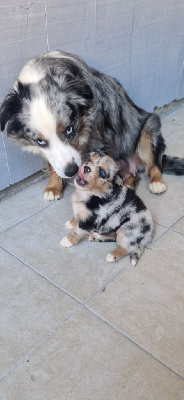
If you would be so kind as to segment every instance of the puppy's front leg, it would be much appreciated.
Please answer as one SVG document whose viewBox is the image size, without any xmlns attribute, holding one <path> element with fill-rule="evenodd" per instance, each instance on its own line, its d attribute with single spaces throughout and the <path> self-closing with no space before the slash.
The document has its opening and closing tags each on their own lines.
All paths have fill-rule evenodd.
<svg viewBox="0 0 184 400">
<path fill-rule="evenodd" d="M 72 220 L 69 220 L 65 222 L 65 226 L 69 229 L 72 229 L 76 227 L 78 223 L 78 221 L 76 217 L 73 217 Z"/>
<path fill-rule="evenodd" d="M 116 234 L 102 235 L 97 232 L 93 231 L 95 232 L 91 232 L 88 237 L 88 240 L 92 242 L 115 242 L 116 240 Z"/>
<path fill-rule="evenodd" d="M 60 244 L 61 246 L 66 247 L 70 247 L 79 243 L 87 234 L 87 232 L 79 228 L 78 224 L 69 234 L 61 239 Z"/>
</svg>

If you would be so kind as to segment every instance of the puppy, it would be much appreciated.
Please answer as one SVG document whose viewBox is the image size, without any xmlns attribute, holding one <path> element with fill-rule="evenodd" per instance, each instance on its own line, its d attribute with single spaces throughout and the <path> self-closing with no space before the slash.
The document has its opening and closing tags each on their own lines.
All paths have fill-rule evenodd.
<svg viewBox="0 0 184 400">
<path fill-rule="evenodd" d="M 129 254 L 132 265 L 136 265 L 146 246 L 151 242 L 153 234 L 153 223 L 151 215 L 149 211 L 141 200 L 132 189 L 124 186 L 122 177 L 114 160 L 106 155 L 91 153 L 90 161 L 81 166 L 77 176 L 74 181 L 76 189 L 73 195 L 73 204 L 74 218 L 70 221 L 66 221 L 66 227 L 71 228 L 71 232 L 61 240 L 60 244 L 65 247 L 70 247 L 78 243 L 86 236 L 92 241 L 112 241 L 116 240 L 117 248 L 112 252 L 107 254 L 106 260 L 110 262 L 118 261 L 120 259 Z"/>
</svg>

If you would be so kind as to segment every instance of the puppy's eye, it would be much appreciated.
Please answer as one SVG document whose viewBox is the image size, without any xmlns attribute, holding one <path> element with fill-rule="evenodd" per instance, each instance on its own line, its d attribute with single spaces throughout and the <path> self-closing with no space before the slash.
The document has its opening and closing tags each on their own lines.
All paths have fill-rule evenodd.
<svg viewBox="0 0 184 400">
<path fill-rule="evenodd" d="M 90 167 L 86 166 L 84 166 L 84 173 L 90 173 L 91 171 Z"/>
<path fill-rule="evenodd" d="M 69 136 L 74 132 L 74 128 L 71 124 L 71 126 L 66 127 L 65 132 L 67 136 Z"/>
<path fill-rule="evenodd" d="M 104 179 L 106 176 L 106 171 L 104 169 L 100 169 L 99 172 L 99 177 Z"/>
<path fill-rule="evenodd" d="M 49 144 L 45 141 L 39 138 L 37 140 L 38 145 L 42 147 L 47 147 L 48 145 Z"/>
</svg>

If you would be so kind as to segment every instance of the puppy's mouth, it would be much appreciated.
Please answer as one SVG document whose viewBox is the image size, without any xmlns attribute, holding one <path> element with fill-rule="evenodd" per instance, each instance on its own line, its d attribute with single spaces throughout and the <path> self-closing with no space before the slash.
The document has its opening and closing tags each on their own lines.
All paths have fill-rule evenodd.
<svg viewBox="0 0 184 400">
<path fill-rule="evenodd" d="M 76 182 L 78 185 L 83 187 L 87 185 L 87 182 L 79 177 L 77 177 L 76 180 Z"/>
<path fill-rule="evenodd" d="M 82 187 L 84 187 L 89 183 L 85 180 L 84 175 L 84 171 L 83 167 L 80 167 L 78 173 L 78 174 L 75 180 L 77 184 L 78 185 Z"/>
</svg>

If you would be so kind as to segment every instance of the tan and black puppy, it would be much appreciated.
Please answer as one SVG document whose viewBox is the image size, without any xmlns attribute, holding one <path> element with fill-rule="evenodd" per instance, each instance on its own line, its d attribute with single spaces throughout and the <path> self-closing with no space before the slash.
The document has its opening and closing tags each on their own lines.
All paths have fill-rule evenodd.
<svg viewBox="0 0 184 400">
<path fill-rule="evenodd" d="M 73 203 L 74 217 L 71 221 L 67 221 L 66 226 L 72 231 L 61 240 L 60 244 L 65 247 L 70 247 L 80 242 L 84 237 L 88 236 L 88 239 L 92 241 L 116 241 L 117 247 L 115 250 L 107 254 L 106 260 L 110 262 L 116 261 L 129 254 L 132 265 L 136 265 L 145 247 L 151 242 L 153 234 L 153 224 L 151 214 L 142 201 L 133 190 L 123 185 L 123 180 L 118 170 L 117 164 L 109 156 L 92 153 L 90 161 L 81 166 L 77 176 L 74 181 L 76 189 L 73 195 Z"/>
</svg>

